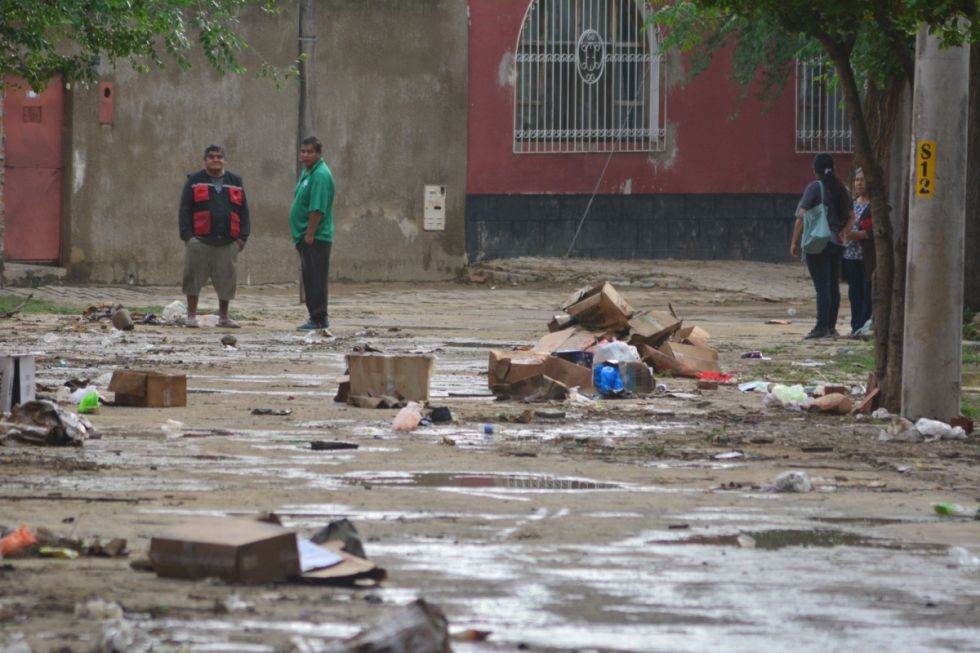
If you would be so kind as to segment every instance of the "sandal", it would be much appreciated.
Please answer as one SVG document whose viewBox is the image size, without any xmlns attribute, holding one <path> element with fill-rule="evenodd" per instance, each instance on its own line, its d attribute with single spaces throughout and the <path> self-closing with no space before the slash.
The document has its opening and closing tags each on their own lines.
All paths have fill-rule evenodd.
<svg viewBox="0 0 980 653">
<path fill-rule="evenodd" d="M 199 328 L 199 325 L 197 321 L 196 317 L 189 317 L 184 319 L 184 324 L 183 324 L 185 328 Z"/>
<path fill-rule="evenodd" d="M 236 329 L 241 326 L 229 318 L 222 318 L 217 323 L 217 327 L 230 328 Z"/>
</svg>

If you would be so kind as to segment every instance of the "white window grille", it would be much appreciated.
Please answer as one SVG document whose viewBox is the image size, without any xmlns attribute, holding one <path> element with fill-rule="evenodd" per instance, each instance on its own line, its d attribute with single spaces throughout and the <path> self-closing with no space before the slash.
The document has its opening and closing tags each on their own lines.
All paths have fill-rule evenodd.
<svg viewBox="0 0 980 653">
<path fill-rule="evenodd" d="M 663 151 L 665 147 L 666 104 L 666 67 L 658 49 L 656 29 L 643 27 L 649 12 L 647 0 L 532 0 L 525 15 L 516 49 L 514 153 L 619 152 Z"/>
<path fill-rule="evenodd" d="M 796 153 L 814 153 L 818 152 L 839 153 L 853 152 L 852 130 L 844 107 L 842 91 L 839 84 L 830 84 L 834 71 L 833 66 L 818 59 L 803 61 L 798 60 L 796 66 Z"/>
</svg>

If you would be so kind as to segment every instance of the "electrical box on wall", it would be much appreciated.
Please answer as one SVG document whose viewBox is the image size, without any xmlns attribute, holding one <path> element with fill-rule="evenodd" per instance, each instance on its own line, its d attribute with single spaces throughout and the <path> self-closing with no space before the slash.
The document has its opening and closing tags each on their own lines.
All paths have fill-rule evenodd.
<svg viewBox="0 0 980 653">
<path fill-rule="evenodd" d="M 114 116 L 114 84 L 111 82 L 100 82 L 99 87 L 99 120 L 100 124 L 113 124 Z"/>
<path fill-rule="evenodd" d="M 430 185 L 426 185 L 424 192 L 424 215 L 423 228 L 427 231 L 445 231 L 445 210 L 446 190 L 446 186 Z"/>
</svg>

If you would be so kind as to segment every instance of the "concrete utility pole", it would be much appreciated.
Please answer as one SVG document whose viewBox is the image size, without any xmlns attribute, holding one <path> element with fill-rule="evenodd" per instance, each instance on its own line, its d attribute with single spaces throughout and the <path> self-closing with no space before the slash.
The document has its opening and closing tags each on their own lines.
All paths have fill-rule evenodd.
<svg viewBox="0 0 980 653">
<path fill-rule="evenodd" d="M 917 38 L 914 94 L 913 99 L 911 176 L 902 390 L 902 414 L 909 419 L 927 417 L 946 421 L 960 413 L 961 356 L 968 114 L 969 46 L 941 49 L 939 40 L 922 27 Z"/>
</svg>

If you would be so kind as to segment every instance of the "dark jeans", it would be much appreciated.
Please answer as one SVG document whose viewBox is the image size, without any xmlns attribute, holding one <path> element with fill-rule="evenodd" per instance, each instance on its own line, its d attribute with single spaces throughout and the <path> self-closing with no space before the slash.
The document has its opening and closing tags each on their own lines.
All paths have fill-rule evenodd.
<svg viewBox="0 0 980 653">
<path fill-rule="evenodd" d="M 853 332 L 859 329 L 871 318 L 872 310 L 872 297 L 871 280 L 865 269 L 865 262 L 861 260 L 842 259 L 842 268 L 844 277 L 848 284 L 848 296 L 851 308 L 851 331 Z"/>
<path fill-rule="evenodd" d="M 328 295 L 328 278 L 330 255 L 332 243 L 316 240 L 310 246 L 301 240 L 296 246 L 301 261 L 302 279 L 305 292 L 306 304 L 311 321 L 324 323 L 327 319 Z"/>
<path fill-rule="evenodd" d="M 806 263 L 816 291 L 817 307 L 817 322 L 815 328 L 829 331 L 836 328 L 840 302 L 840 270 L 843 251 L 844 247 L 829 242 L 824 251 L 818 254 L 806 254 Z"/>
</svg>

